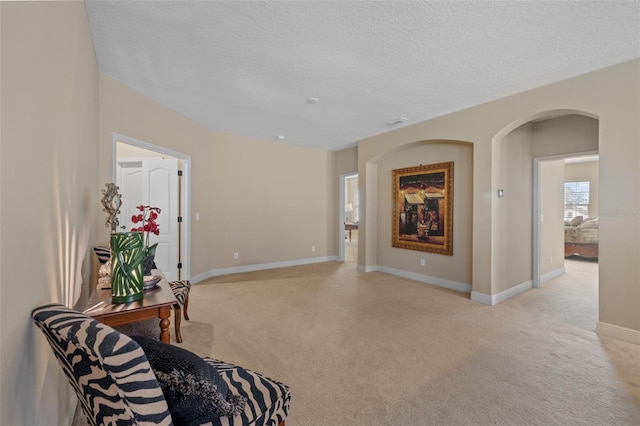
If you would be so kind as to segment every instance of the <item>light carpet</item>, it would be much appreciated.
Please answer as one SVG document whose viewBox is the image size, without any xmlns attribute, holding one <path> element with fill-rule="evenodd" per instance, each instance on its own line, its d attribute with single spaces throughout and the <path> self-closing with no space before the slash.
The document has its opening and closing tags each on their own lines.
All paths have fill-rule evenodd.
<svg viewBox="0 0 640 426">
<path fill-rule="evenodd" d="M 211 278 L 192 287 L 189 309 L 191 321 L 182 323 L 183 346 L 203 356 L 209 356 L 250 368 L 291 386 L 292 406 L 288 426 L 321 425 L 640 425 L 640 346 L 596 335 L 594 330 L 597 319 L 597 262 L 567 260 L 567 274 L 493 307 L 471 302 L 468 295 L 381 273 L 357 273 L 353 251 L 345 263 L 332 262 Z"/>
<path fill-rule="evenodd" d="M 288 426 L 373 425 L 640 425 L 640 346 L 596 335 L 597 309 L 597 262 L 567 259 L 567 273 L 545 284 L 492 307 L 470 302 L 468 295 L 381 273 L 356 272 L 357 233 L 351 244 L 347 242 L 346 263 L 334 262 L 217 277 L 192 286 L 189 309 L 190 321 L 182 321 L 183 348 L 249 368 L 291 386 L 292 402 Z"/>
</svg>

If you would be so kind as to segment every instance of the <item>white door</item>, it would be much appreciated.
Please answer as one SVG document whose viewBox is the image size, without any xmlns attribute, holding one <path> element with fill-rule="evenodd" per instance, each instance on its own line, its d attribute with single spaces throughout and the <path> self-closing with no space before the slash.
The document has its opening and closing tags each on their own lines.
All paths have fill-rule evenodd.
<svg viewBox="0 0 640 426">
<path fill-rule="evenodd" d="M 171 281 L 179 279 L 178 271 L 179 255 L 179 202 L 178 159 L 153 159 L 123 160 L 118 161 L 117 182 L 122 198 L 121 214 L 119 218 L 120 224 L 127 231 L 136 226 L 131 222 L 131 217 L 140 213 L 136 206 L 147 205 L 161 208 L 161 213 L 156 221 L 159 225 L 160 235 L 151 234 L 149 240 L 150 245 L 158 242 L 155 257 L 155 261 L 158 268 L 162 270 L 167 280 Z"/>
</svg>

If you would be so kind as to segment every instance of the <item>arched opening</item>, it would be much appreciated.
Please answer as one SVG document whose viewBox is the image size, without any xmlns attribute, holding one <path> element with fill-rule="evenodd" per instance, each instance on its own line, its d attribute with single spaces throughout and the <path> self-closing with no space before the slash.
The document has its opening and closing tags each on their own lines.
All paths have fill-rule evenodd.
<svg viewBox="0 0 640 426">
<path fill-rule="evenodd" d="M 411 142 L 379 154 L 366 163 L 365 173 L 360 175 L 361 179 L 365 179 L 364 225 L 360 230 L 359 270 L 367 272 L 372 271 L 380 271 L 468 293 L 471 291 L 472 270 L 473 172 L 473 144 L 467 141 L 434 139 Z M 453 256 L 394 247 L 391 242 L 393 214 L 392 201 L 392 170 L 402 168 L 448 162 L 454 162 L 453 181 Z"/>
<path fill-rule="evenodd" d="M 494 278 L 496 303 L 528 289 L 539 287 L 545 283 L 565 274 L 564 188 L 569 167 L 564 164 L 566 158 L 597 154 L 599 141 L 599 120 L 593 115 L 582 111 L 568 110 L 557 110 L 539 113 L 519 120 L 499 132 L 493 140 L 493 165 L 492 184 L 496 194 L 501 191 L 504 196 L 496 198 L 492 208 L 492 273 Z M 597 320 L 597 263 L 590 281 L 595 282 L 595 289 L 584 289 L 592 294 L 590 320 L 594 325 Z M 590 217 L 597 220 L 597 164 L 595 178 L 586 176 L 583 180 L 591 180 L 595 188 Z M 582 296 L 575 300 L 585 300 Z"/>
</svg>

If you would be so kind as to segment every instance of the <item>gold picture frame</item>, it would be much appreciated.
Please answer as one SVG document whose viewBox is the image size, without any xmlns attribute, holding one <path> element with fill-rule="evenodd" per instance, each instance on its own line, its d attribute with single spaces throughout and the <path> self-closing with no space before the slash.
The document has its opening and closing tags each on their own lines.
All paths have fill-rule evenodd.
<svg viewBox="0 0 640 426">
<path fill-rule="evenodd" d="M 392 246 L 407 249 L 453 256 L 453 184 L 454 162 L 446 162 L 434 164 L 417 166 L 393 170 L 392 235 Z"/>
</svg>

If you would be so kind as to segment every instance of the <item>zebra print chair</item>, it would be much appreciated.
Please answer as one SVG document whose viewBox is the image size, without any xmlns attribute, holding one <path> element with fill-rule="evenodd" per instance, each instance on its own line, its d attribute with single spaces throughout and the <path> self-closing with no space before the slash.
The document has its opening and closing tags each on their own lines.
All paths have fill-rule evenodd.
<svg viewBox="0 0 640 426">
<path fill-rule="evenodd" d="M 168 282 L 178 302 L 173 305 L 174 312 L 174 316 L 176 340 L 177 343 L 182 343 L 182 338 L 180 330 L 181 318 L 183 313 L 185 320 L 189 321 L 188 310 L 189 295 L 191 287 L 191 282 L 188 280 L 177 280 Z"/>
<path fill-rule="evenodd" d="M 173 420 L 162 390 L 143 349 L 131 338 L 81 313 L 60 304 L 48 304 L 34 309 L 32 315 L 35 323 L 45 335 L 68 380 L 76 392 L 83 411 L 92 425 L 172 425 Z M 283 426 L 289 411 L 290 393 L 287 386 L 251 371 L 210 358 L 202 358 L 210 365 L 216 367 L 232 394 L 246 398 L 247 402 L 242 413 L 233 417 L 222 417 L 210 419 L 205 425 L 278 425 Z"/>
</svg>

